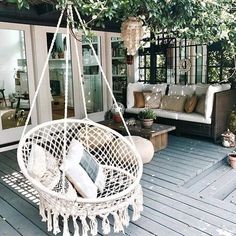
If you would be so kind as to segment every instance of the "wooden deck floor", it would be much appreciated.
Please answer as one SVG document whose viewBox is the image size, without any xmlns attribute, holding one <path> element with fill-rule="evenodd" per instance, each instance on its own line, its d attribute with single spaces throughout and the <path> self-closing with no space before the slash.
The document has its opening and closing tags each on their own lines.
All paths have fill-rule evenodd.
<svg viewBox="0 0 236 236">
<path fill-rule="evenodd" d="M 181 235 L 192 236 L 208 235 L 217 236 L 227 236 L 236 235 L 236 170 L 231 169 L 227 164 L 225 159 L 226 155 L 229 150 L 220 146 L 207 141 L 196 140 L 182 137 L 170 136 L 169 145 L 166 149 L 156 153 L 152 161 L 148 164 L 144 165 L 144 170 L 141 182 L 144 194 L 144 210 L 141 218 L 137 221 L 131 223 L 125 231 L 125 235 L 136 236 L 147 236 L 151 235 L 166 236 L 177 236 Z M 38 213 L 37 200 L 37 194 L 19 172 L 18 165 L 16 161 L 16 150 L 0 153 L 0 236 L 19 236 L 17 235 L 30 236 L 37 235 L 41 236 L 54 234 L 47 232 L 46 224 L 42 222 Z M 124 235 L 112 233 L 108 235 Z"/>
</svg>

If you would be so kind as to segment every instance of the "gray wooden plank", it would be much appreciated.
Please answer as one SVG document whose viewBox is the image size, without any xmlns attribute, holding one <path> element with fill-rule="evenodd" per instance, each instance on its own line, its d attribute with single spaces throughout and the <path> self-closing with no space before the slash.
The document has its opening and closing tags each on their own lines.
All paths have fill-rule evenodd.
<svg viewBox="0 0 236 236">
<path fill-rule="evenodd" d="M 161 168 L 158 166 L 151 164 L 147 164 L 146 166 L 145 164 L 145 169 L 148 169 L 154 171 L 154 172 L 163 174 L 177 179 L 180 180 L 184 181 L 184 182 L 188 180 L 189 178 L 190 177 L 181 173 L 179 173 L 175 171 L 171 171 L 167 169 L 163 168 Z"/>
<path fill-rule="evenodd" d="M 197 229 L 192 227 L 181 219 L 177 219 L 172 215 L 168 214 L 168 212 L 161 210 L 157 204 L 154 200 L 144 196 L 144 210 L 143 215 L 147 216 L 152 219 L 153 219 L 158 222 L 164 226 L 176 231 L 182 235 L 190 236 L 188 235 L 194 236 L 205 235 L 209 235 L 209 234 L 202 232 Z"/>
<path fill-rule="evenodd" d="M 180 179 L 178 179 L 174 177 L 170 176 L 154 171 L 150 169 L 145 168 L 143 171 L 143 173 L 144 173 L 153 177 L 155 177 L 162 180 L 166 181 L 170 183 L 172 183 L 176 185 L 183 185 L 184 183 L 184 181 Z"/>
<path fill-rule="evenodd" d="M 176 201 L 172 201 L 167 197 L 160 195 L 153 196 L 153 192 L 149 190 L 145 189 L 144 188 L 144 192 L 147 197 L 155 201 L 155 205 L 154 206 L 160 211 L 164 212 L 169 215 L 173 216 L 176 220 L 178 220 L 203 233 L 210 235 L 218 236 L 222 235 L 220 233 L 222 229 L 227 233 L 231 235 L 235 234 L 233 233 L 234 229 L 227 226 L 227 228 L 222 224 L 217 225 L 215 222 L 212 222 L 213 220 L 206 217 L 205 216 L 206 213 L 198 211 L 192 207 L 190 206 L 184 206 L 180 203 Z M 176 225 L 171 226 L 174 228 L 175 226 Z"/>
<path fill-rule="evenodd" d="M 189 160 L 190 157 L 199 161 L 202 163 L 211 162 L 209 163 L 217 161 L 223 157 L 221 155 L 220 158 L 216 158 L 215 156 L 213 157 L 208 155 L 204 155 L 204 156 L 198 154 L 198 150 L 194 151 L 190 150 L 187 150 L 183 148 L 181 150 L 178 148 L 173 148 L 173 147 L 169 149 L 168 150 L 169 153 L 178 154 L 182 156 L 183 157 L 187 158 Z"/>
<path fill-rule="evenodd" d="M 12 225 L 18 226 L 17 227 L 18 232 L 25 236 L 30 236 L 34 235 L 43 236 L 48 236 L 48 234 L 39 229 L 37 225 L 33 223 L 14 208 L 5 201 L 0 197 L 0 213 L 2 216 L 4 218 Z"/>
<path fill-rule="evenodd" d="M 144 166 L 146 169 L 146 166 L 150 166 L 157 167 L 164 170 L 173 171 L 177 173 L 181 174 L 185 176 L 188 176 L 190 178 L 194 176 L 193 172 L 187 168 L 180 167 L 172 165 L 168 165 L 164 162 L 159 161 L 159 163 L 157 159 L 158 157 L 155 156 L 153 160 L 149 163 L 145 164 Z"/>
<path fill-rule="evenodd" d="M 0 215 L 0 235 L 3 236 L 21 236 L 23 235 L 18 232 L 17 231 L 16 229 L 7 222 L 5 218 L 2 218 Z"/>
<path fill-rule="evenodd" d="M 183 160 L 191 163 L 191 165 L 196 165 L 196 167 L 199 167 L 208 165 L 216 162 L 217 160 L 208 159 L 202 160 L 198 158 L 200 156 L 196 155 L 193 155 L 193 154 L 181 151 L 175 151 L 169 149 L 164 152 L 164 150 L 160 155 L 160 156 L 163 155 L 171 156 L 172 157 L 176 159 L 174 160 L 180 159 L 178 160 Z"/>
<path fill-rule="evenodd" d="M 186 193 L 198 193 L 200 192 L 211 184 L 215 181 L 220 178 L 230 170 L 230 169 L 228 166 L 221 162 L 218 163 L 212 167 L 207 169 L 204 173 L 201 174 L 184 184 L 183 187 L 186 188 Z"/>
<path fill-rule="evenodd" d="M 228 226 L 236 229 L 236 213 L 223 209 L 218 208 L 220 207 L 215 206 L 210 203 L 211 200 L 203 202 L 200 198 L 192 198 L 191 196 L 185 195 L 181 193 L 173 191 L 174 190 L 169 190 L 153 185 L 151 191 L 150 190 L 150 183 L 146 183 L 145 181 L 141 181 L 146 197 L 146 193 L 151 194 L 158 200 L 161 200 L 159 199 L 163 197 L 167 198 L 165 200 L 173 203 L 174 208 L 178 207 L 181 211 L 186 211 L 187 215 L 188 214 L 190 213 L 190 209 L 194 209 L 199 211 L 200 212 L 196 212 L 196 217 L 202 214 L 208 217 L 212 222 L 216 222 L 219 227 L 220 223 L 228 225 Z"/>
<path fill-rule="evenodd" d="M 199 173 L 203 172 L 197 167 L 190 166 L 186 164 L 187 165 L 183 165 L 182 163 L 173 162 L 173 161 L 169 159 L 157 158 L 159 159 L 155 159 L 150 163 L 153 163 L 154 162 L 157 166 L 159 163 L 167 166 L 173 166 L 173 168 L 177 167 L 175 168 L 183 169 L 185 173 L 186 170 L 186 173 L 192 173 L 190 172 Z"/>
<path fill-rule="evenodd" d="M 195 161 L 190 160 L 192 159 L 187 160 L 181 157 L 181 155 L 175 154 L 176 155 L 171 155 L 171 154 L 167 152 L 163 152 L 159 154 L 159 158 L 162 159 L 168 160 L 170 161 L 179 163 L 183 165 L 189 166 L 190 168 L 193 167 L 200 169 L 204 167 L 206 167 L 206 166 L 202 164 Z"/>
<path fill-rule="evenodd" d="M 200 192 L 200 195 L 203 196 L 211 197 L 216 196 L 220 194 L 220 192 L 226 191 L 227 189 L 227 185 L 231 186 L 229 185 L 233 184 L 230 182 L 234 181 L 234 178 L 236 178 L 236 170 L 231 169 L 233 170 L 227 172 L 219 179 L 218 179 L 210 185 L 208 186 Z"/>
<path fill-rule="evenodd" d="M 13 207 L 19 212 L 26 218 L 30 220 L 33 224 L 37 225 L 42 231 L 49 235 L 53 235 L 52 233 L 48 233 L 46 224 L 41 222 L 41 217 L 39 214 L 39 210 L 24 199 L 20 197 L 9 188 L 1 183 L 0 182 L 0 186 L 1 198 Z M 58 236 L 60 235 L 59 233 Z"/>
<path fill-rule="evenodd" d="M 227 195 L 224 199 L 225 202 L 231 203 L 235 205 L 236 205 L 236 190 L 235 188 L 232 192 Z"/>
</svg>

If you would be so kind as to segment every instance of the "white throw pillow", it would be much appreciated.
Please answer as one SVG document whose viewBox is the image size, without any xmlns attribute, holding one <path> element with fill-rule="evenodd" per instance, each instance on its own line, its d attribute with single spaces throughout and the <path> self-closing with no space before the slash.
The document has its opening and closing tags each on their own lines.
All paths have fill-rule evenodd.
<svg viewBox="0 0 236 236">
<path fill-rule="evenodd" d="M 63 193 L 62 189 L 62 173 L 59 169 L 58 162 L 56 158 L 42 147 L 36 144 L 33 144 L 32 147 L 28 164 L 27 168 L 30 175 L 34 178 L 38 180 L 43 185 L 47 188 L 53 191 L 61 194 L 64 193 L 67 198 L 73 200 L 77 199 L 77 194 L 75 190 L 69 181 L 65 178 L 65 184 L 64 182 L 65 191 Z"/>
<path fill-rule="evenodd" d="M 44 148 L 36 144 L 32 144 L 32 147 L 28 162 L 27 167 L 29 174 L 34 178 L 39 179 L 43 176 L 47 169 L 46 164 L 47 166 L 46 159 L 47 159 L 46 154 Z"/>
<path fill-rule="evenodd" d="M 91 154 L 86 151 L 81 143 L 77 139 L 73 139 L 70 144 L 68 154 L 64 161 L 64 166 L 66 174 L 68 178 L 73 184 L 77 190 L 82 196 L 87 197 L 96 197 L 97 193 L 97 188 L 102 192 L 105 187 L 106 178 L 102 166 L 98 164 L 96 160 L 93 158 Z M 83 183 L 87 183 L 85 187 Z"/>
<path fill-rule="evenodd" d="M 127 87 L 127 108 L 130 108 L 134 106 L 134 91 L 143 91 L 143 83 L 129 83 Z"/>
</svg>

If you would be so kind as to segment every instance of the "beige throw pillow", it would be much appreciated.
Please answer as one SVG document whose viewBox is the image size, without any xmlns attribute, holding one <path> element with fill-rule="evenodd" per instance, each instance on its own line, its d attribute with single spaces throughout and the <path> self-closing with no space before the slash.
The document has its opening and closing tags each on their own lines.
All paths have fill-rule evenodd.
<svg viewBox="0 0 236 236">
<path fill-rule="evenodd" d="M 145 104 L 143 92 L 137 91 L 135 91 L 133 92 L 134 96 L 134 108 L 144 108 Z"/>
<path fill-rule="evenodd" d="M 197 104 L 197 97 L 194 93 L 193 95 L 189 97 L 188 96 L 186 100 L 184 109 L 186 113 L 192 113 L 194 110 Z"/>
<path fill-rule="evenodd" d="M 144 92 L 143 95 L 144 96 L 145 108 L 160 108 L 161 101 L 162 97 L 162 93 L 160 92 Z"/>
<path fill-rule="evenodd" d="M 164 95 L 162 98 L 161 105 L 161 109 L 165 110 L 169 110 L 178 112 L 182 112 L 184 111 L 184 107 L 186 100 L 186 96 L 173 95 L 167 96 L 169 95 Z"/>
<path fill-rule="evenodd" d="M 195 110 L 195 112 L 199 113 L 203 115 L 205 115 L 205 98 L 206 98 L 205 94 L 203 95 L 201 95 L 198 100 Z"/>
</svg>

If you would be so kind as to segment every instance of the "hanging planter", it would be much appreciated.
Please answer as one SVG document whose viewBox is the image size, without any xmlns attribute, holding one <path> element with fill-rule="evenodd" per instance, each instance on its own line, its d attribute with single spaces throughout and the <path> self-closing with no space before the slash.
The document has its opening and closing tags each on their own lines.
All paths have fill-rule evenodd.
<svg viewBox="0 0 236 236">
<path fill-rule="evenodd" d="M 121 36 L 124 42 L 125 49 L 126 47 L 127 49 L 127 55 L 131 55 L 134 56 L 140 46 L 140 40 L 142 39 L 144 32 L 143 28 L 143 24 L 141 20 L 135 17 L 129 17 L 127 20 L 122 23 L 121 28 Z"/>
</svg>

